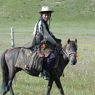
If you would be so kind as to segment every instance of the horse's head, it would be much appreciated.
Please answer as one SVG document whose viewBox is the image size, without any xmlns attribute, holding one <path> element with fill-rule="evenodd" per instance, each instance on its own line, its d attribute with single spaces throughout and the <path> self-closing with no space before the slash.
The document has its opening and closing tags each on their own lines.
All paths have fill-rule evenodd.
<svg viewBox="0 0 95 95">
<path fill-rule="evenodd" d="M 67 43 L 65 47 L 64 49 L 63 47 L 63 51 L 66 56 L 68 59 L 70 64 L 75 65 L 77 61 L 77 39 L 74 40 L 76 41 L 70 41 L 72 40 L 68 39 Z"/>
</svg>

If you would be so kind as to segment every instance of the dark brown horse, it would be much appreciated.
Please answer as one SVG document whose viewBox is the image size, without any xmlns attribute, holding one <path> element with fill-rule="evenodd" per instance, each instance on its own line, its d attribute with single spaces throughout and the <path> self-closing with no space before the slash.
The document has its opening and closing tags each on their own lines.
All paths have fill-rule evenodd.
<svg viewBox="0 0 95 95">
<path fill-rule="evenodd" d="M 10 91 L 10 94 L 13 95 L 14 95 L 13 89 L 12 86 L 12 82 L 16 73 L 22 70 L 23 70 L 29 74 L 33 76 L 38 76 L 40 72 L 33 69 L 30 70 L 21 68 L 16 67 L 15 65 L 17 61 L 19 53 L 20 53 L 20 50 L 24 47 L 16 47 L 18 48 L 9 49 L 5 51 L 2 55 L 1 60 L 2 76 L 2 95 L 6 95 L 7 92 Z M 60 80 L 60 76 L 61 77 L 64 70 L 64 69 L 68 63 L 72 63 L 70 64 L 75 65 L 77 61 L 76 57 L 77 53 L 77 42 L 76 38 L 75 41 L 70 41 L 70 39 L 68 39 L 67 44 L 60 50 L 59 57 L 60 55 L 57 67 L 52 69 L 50 72 L 50 77 L 48 81 L 48 84 L 47 95 L 50 95 L 50 93 L 52 86 L 53 82 L 55 81 L 56 84 L 61 94 L 62 95 L 64 95 L 64 91 L 61 84 Z"/>
</svg>

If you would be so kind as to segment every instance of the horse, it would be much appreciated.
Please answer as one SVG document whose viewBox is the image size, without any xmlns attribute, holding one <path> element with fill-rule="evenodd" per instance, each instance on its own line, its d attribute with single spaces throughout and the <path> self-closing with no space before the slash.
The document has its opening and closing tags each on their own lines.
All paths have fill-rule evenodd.
<svg viewBox="0 0 95 95">
<path fill-rule="evenodd" d="M 10 92 L 11 93 L 9 94 L 14 95 L 14 92 L 12 86 L 13 80 L 17 72 L 21 71 L 22 70 L 31 75 L 32 76 L 38 76 L 40 72 L 37 71 L 33 69 L 29 70 L 26 69 L 25 71 L 25 69 L 16 67 L 15 65 L 18 58 L 18 55 L 20 51 L 23 47 L 17 47 L 12 49 L 8 49 L 2 54 L 1 61 L 2 77 L 2 92 L 1 90 L 2 95 L 6 95 L 9 90 Z M 64 71 L 64 70 L 68 63 L 72 64 L 70 65 L 75 65 L 77 62 L 77 39 L 73 40 L 68 39 L 66 43 L 62 48 L 60 51 L 59 56 L 59 60 L 56 68 L 52 68 L 51 72 L 50 70 L 50 75 L 48 80 L 47 93 L 45 94 L 49 95 L 50 95 L 50 94 L 52 87 L 53 82 L 55 81 L 55 83 L 57 86 L 61 95 L 64 95 L 64 91 L 61 83 L 60 78 L 62 75 Z"/>
</svg>

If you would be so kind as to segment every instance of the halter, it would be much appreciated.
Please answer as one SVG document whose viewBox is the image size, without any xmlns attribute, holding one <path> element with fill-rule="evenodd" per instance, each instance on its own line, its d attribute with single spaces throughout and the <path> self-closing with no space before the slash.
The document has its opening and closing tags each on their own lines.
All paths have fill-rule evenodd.
<svg viewBox="0 0 95 95">
<path fill-rule="evenodd" d="M 64 53 L 68 59 L 70 56 L 70 55 L 75 54 L 76 56 L 76 52 L 71 52 L 67 53 L 64 49 L 62 49 L 62 53 Z"/>
</svg>

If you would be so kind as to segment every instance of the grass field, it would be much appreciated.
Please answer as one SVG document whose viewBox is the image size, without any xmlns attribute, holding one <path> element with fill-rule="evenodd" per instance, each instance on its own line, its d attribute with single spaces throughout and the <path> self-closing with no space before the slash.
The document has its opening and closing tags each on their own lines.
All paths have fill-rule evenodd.
<svg viewBox="0 0 95 95">
<path fill-rule="evenodd" d="M 63 45 L 65 44 L 68 38 L 71 38 L 73 41 L 76 37 L 78 41 L 78 61 L 76 65 L 77 66 L 72 66 L 69 64 L 66 68 L 64 74 L 65 72 L 65 78 L 61 77 L 62 84 L 66 95 L 95 95 L 95 64 L 94 60 L 95 54 L 95 25 L 94 21 L 82 21 L 78 20 L 80 21 L 73 21 L 69 22 L 67 21 L 56 23 L 52 23 L 51 28 L 53 29 L 51 29 L 57 37 L 61 38 L 62 40 Z M 25 72 L 21 72 L 17 74 L 17 78 L 15 84 L 14 82 L 15 95 L 44 95 L 46 92 L 47 85 L 47 81 L 43 80 L 44 79 L 32 77 L 24 73 Z M 15 32 L 16 46 L 21 46 L 30 41 L 31 41 L 32 37 L 33 24 L 26 24 L 20 25 L 16 24 L 15 27 Z M 0 28 L 0 51 L 1 53 L 10 46 L 10 36 L 9 31 L 10 33 L 10 26 L 6 25 L 8 26 Z M 59 91 L 57 89 L 55 84 L 54 83 L 53 88 L 51 94 L 52 95 L 59 95 Z M 0 72 L 0 76 L 1 77 L 1 74 Z M 0 85 L 2 83 L 0 82 Z M 1 82 L 1 79 L 1 78 L 0 79 Z"/>
<path fill-rule="evenodd" d="M 51 30 L 56 36 L 62 39 L 63 46 L 66 42 L 68 38 L 71 38 L 73 41 L 76 37 L 78 41 L 78 60 L 77 65 L 73 66 L 69 64 L 65 69 L 65 78 L 61 77 L 61 80 L 65 94 L 66 95 L 95 95 L 95 60 L 94 62 L 95 56 L 95 0 L 0 0 L 0 53 L 1 55 L 4 51 L 4 50 L 11 47 L 10 42 L 10 33 L 11 27 L 14 27 L 15 33 L 15 42 L 16 46 L 22 46 L 32 40 L 32 36 L 33 28 L 38 19 L 39 15 L 38 16 L 38 11 L 42 5 L 46 5 L 46 4 L 52 7 L 55 11 L 53 15 L 52 14 Z M 15 95 L 45 95 L 47 87 L 47 81 L 46 81 L 41 78 L 36 78 L 28 75 L 23 72 L 19 72 L 16 77 L 16 81 L 13 86 L 14 88 Z M 51 95 L 59 95 L 59 92 L 54 83 Z M 0 87 L 2 78 L 1 73 L 1 69 L 0 72 Z M 10 95 L 9 92 L 8 95 Z"/>
</svg>

